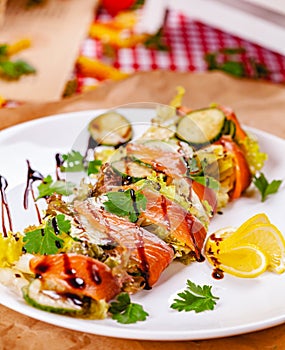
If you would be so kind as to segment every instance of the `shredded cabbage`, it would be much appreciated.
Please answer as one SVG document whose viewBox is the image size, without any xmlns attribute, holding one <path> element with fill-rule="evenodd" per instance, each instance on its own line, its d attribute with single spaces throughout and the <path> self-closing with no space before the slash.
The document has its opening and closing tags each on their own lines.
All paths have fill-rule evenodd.
<svg viewBox="0 0 285 350">
<path fill-rule="evenodd" d="M 265 161 L 268 157 L 266 153 L 260 152 L 260 148 L 257 139 L 253 136 L 249 134 L 248 134 L 246 138 L 242 140 L 239 140 L 239 143 L 243 149 L 244 149 L 247 161 L 250 167 L 250 170 L 253 175 L 263 167 Z"/>
</svg>

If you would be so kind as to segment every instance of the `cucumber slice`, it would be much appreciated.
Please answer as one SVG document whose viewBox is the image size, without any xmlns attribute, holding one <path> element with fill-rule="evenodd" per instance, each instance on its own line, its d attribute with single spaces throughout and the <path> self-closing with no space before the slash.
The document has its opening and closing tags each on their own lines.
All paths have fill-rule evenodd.
<svg viewBox="0 0 285 350">
<path fill-rule="evenodd" d="M 135 182 L 141 179 L 151 175 L 153 170 L 152 168 L 141 163 L 130 160 L 127 158 L 116 161 L 111 164 L 111 165 L 115 172 L 122 176 L 122 178 L 132 177 L 132 182 Z"/>
<path fill-rule="evenodd" d="M 175 153 L 177 152 L 178 146 L 175 144 L 171 144 L 165 141 L 159 140 L 147 140 L 142 143 L 147 147 L 148 147 L 152 149 L 159 150 L 166 152 Z"/>
<path fill-rule="evenodd" d="M 92 137 L 97 144 L 102 145 L 114 146 L 118 146 L 127 142 L 131 139 L 133 134 L 132 127 L 129 121 L 122 115 L 114 111 L 111 111 L 100 115 L 92 120 L 89 124 L 88 129 Z"/>
<path fill-rule="evenodd" d="M 236 127 L 235 123 L 231 120 L 225 120 L 224 126 L 222 132 L 223 135 L 230 135 L 234 140 L 236 132 Z"/>
<path fill-rule="evenodd" d="M 27 286 L 23 287 L 23 296 L 26 302 L 32 306 L 42 310 L 54 313 L 71 315 L 78 316 L 83 314 L 86 308 L 83 301 L 77 297 L 65 296 L 60 295 L 53 291 L 47 291 L 41 290 L 41 282 L 39 279 L 35 279 Z"/>
<path fill-rule="evenodd" d="M 195 146 L 202 146 L 208 143 L 212 143 L 218 139 L 222 134 L 226 118 L 224 114 L 220 109 L 214 108 L 208 108 L 195 111 L 188 114 L 181 119 L 178 124 L 176 133 L 177 137 Z"/>
</svg>

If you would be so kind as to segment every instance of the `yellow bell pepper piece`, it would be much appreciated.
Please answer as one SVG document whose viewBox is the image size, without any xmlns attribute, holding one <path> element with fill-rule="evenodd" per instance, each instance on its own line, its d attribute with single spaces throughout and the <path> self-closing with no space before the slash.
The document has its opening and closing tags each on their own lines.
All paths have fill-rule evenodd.
<svg viewBox="0 0 285 350">
<path fill-rule="evenodd" d="M 31 45 L 31 40 L 26 38 L 24 38 L 12 44 L 9 44 L 7 50 L 7 55 L 10 56 L 11 56 L 18 53 L 19 52 L 30 47 Z"/>
<path fill-rule="evenodd" d="M 111 27 L 110 25 L 101 23 L 95 23 L 91 25 L 89 32 L 90 37 L 101 41 L 105 44 L 108 44 L 115 47 L 122 48 L 130 48 L 135 46 L 138 44 L 142 43 L 147 39 L 148 35 L 144 34 L 133 34 L 129 31 L 124 29 L 120 30 Z"/>
<path fill-rule="evenodd" d="M 84 56 L 80 56 L 77 60 L 77 66 L 79 70 L 84 76 L 91 77 L 95 78 L 99 80 L 104 80 L 108 79 L 115 80 L 119 80 L 127 77 L 129 75 L 125 73 L 124 73 L 117 69 L 102 62 Z"/>
<path fill-rule="evenodd" d="M 8 232 L 7 237 L 0 235 L 0 267 L 6 267 L 10 266 L 19 259 L 22 254 L 23 241 L 22 236 L 18 235 L 20 234 L 15 234 L 11 232 Z"/>
</svg>

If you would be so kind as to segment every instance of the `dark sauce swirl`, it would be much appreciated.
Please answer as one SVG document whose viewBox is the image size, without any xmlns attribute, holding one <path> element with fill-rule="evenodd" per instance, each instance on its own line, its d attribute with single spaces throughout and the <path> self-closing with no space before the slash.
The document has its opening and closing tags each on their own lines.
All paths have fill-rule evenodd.
<svg viewBox="0 0 285 350">
<path fill-rule="evenodd" d="M 25 210 L 26 209 L 28 209 L 28 201 L 29 193 L 31 193 L 33 199 L 39 222 L 40 224 L 42 220 L 41 219 L 40 212 L 36 203 L 36 200 L 33 189 L 33 183 L 36 181 L 41 181 L 45 178 L 44 177 L 41 173 L 37 171 L 32 169 L 30 165 L 30 162 L 27 160 L 28 169 L 26 186 L 24 194 L 24 202 L 23 202 Z"/>
<path fill-rule="evenodd" d="M 1 209 L 1 214 L 2 220 L 1 220 L 3 235 L 5 237 L 7 237 L 7 228 L 5 224 L 5 210 L 6 212 L 6 213 L 8 221 L 8 230 L 13 231 L 12 226 L 12 222 L 9 208 L 6 194 L 6 190 L 8 186 L 8 182 L 7 181 L 4 177 L 0 175 L 0 189 Z"/>
</svg>

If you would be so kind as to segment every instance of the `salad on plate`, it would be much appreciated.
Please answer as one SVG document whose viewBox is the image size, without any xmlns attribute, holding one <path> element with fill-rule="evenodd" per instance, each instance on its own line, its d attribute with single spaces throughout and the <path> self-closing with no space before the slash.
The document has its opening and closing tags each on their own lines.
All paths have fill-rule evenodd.
<svg viewBox="0 0 285 350">
<path fill-rule="evenodd" d="M 260 151 L 257 139 L 242 128 L 234 112 L 229 108 L 217 105 L 195 110 L 184 107 L 181 102 L 181 93 L 167 106 L 158 108 L 150 126 L 140 137 L 134 139 L 132 125 L 125 116 L 115 110 L 108 111 L 93 119 L 87 126 L 90 135 L 84 155 L 76 150 L 55 155 L 56 170 L 54 175 L 44 176 L 27 161 L 27 177 L 23 206 L 34 205 L 38 220 L 20 232 L 13 232 L 12 221 L 6 194 L 7 180 L 1 175 L 0 182 L 2 213 L 2 236 L 0 240 L 0 281 L 18 292 L 28 304 L 39 309 L 55 313 L 90 319 L 101 319 L 111 316 L 122 324 L 146 319 L 147 313 L 140 305 L 131 303 L 130 296 L 140 291 L 154 288 L 162 273 L 174 260 L 186 264 L 202 263 L 206 258 L 214 267 L 213 278 L 223 278 L 223 272 L 232 272 L 222 258 L 238 240 L 234 237 L 228 240 L 229 232 L 222 232 L 207 238 L 208 227 L 213 216 L 221 214 L 222 209 L 230 202 L 238 199 L 257 177 L 267 156 Z M 268 259 L 258 247 L 258 239 L 248 238 L 248 227 L 259 224 L 271 225 L 273 239 L 281 241 L 273 248 L 282 250 L 283 239 L 266 217 L 261 215 L 240 229 L 248 243 L 244 245 L 251 264 L 263 265 L 259 268 L 258 273 L 277 263 Z M 188 308 L 197 312 L 213 308 L 218 298 L 214 297 L 209 286 L 200 287 L 188 280 L 188 290 L 171 306 L 181 312 L 181 301 L 197 302 Z M 73 173 L 79 173 L 81 178 L 79 183 L 70 182 Z M 45 203 L 44 211 L 37 205 L 40 201 Z M 243 271 L 240 276 L 247 277 L 248 271 Z M 201 298 L 205 301 L 200 310 L 197 304 L 201 305 Z"/>
</svg>

